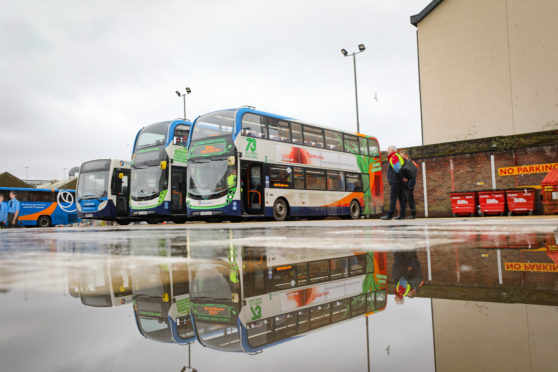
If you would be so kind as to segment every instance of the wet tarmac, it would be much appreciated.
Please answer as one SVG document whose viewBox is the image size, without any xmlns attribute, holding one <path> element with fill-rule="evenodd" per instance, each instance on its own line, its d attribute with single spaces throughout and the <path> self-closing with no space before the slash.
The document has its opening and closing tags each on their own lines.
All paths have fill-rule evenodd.
<svg viewBox="0 0 558 372">
<path fill-rule="evenodd" d="M 558 360 L 558 217 L 420 219 L 415 221 L 341 220 L 168 225 L 140 225 L 124 227 L 79 227 L 0 230 L 0 371 L 87 371 L 142 370 L 255 371 L 341 371 L 467 371 L 555 371 Z"/>
</svg>

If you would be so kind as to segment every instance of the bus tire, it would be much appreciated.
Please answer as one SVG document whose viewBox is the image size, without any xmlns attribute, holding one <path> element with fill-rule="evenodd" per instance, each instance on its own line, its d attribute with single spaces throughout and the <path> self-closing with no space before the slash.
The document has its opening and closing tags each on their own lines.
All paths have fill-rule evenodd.
<svg viewBox="0 0 558 372">
<path fill-rule="evenodd" d="M 361 210 L 360 205 L 357 200 L 355 200 L 353 199 L 350 204 L 349 209 L 349 215 L 350 219 L 358 219 L 360 218 Z"/>
<path fill-rule="evenodd" d="M 287 219 L 288 215 L 288 205 L 285 199 L 281 198 L 279 198 L 274 202 L 273 209 L 273 217 L 275 221 L 284 221 Z"/>
<path fill-rule="evenodd" d="M 37 221 L 37 226 L 40 227 L 47 227 L 51 226 L 51 220 L 49 216 L 40 216 L 38 220 Z"/>
<path fill-rule="evenodd" d="M 172 219 L 173 223 L 178 224 L 182 224 L 186 223 L 187 219 L 186 217 L 175 217 Z"/>
<path fill-rule="evenodd" d="M 117 220 L 117 222 L 119 225 L 129 225 L 131 221 L 132 220 L 124 219 Z"/>
<path fill-rule="evenodd" d="M 148 218 L 147 220 L 148 224 L 159 224 L 161 221 L 161 219 L 157 218 Z"/>
</svg>

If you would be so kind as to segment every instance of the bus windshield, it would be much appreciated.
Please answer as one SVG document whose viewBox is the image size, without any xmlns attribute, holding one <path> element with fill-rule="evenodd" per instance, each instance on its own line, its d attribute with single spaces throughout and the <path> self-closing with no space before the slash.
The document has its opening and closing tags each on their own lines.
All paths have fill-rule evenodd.
<svg viewBox="0 0 558 372">
<path fill-rule="evenodd" d="M 159 123 L 153 124 L 143 128 L 140 133 L 136 145 L 136 149 L 140 149 L 145 148 L 156 146 L 164 146 L 167 138 L 167 134 L 170 122 L 161 122 Z"/>
<path fill-rule="evenodd" d="M 235 115 L 235 110 L 226 110 L 205 115 L 198 118 L 194 127 L 192 134 L 192 140 L 193 142 L 205 139 L 209 137 L 228 135 L 232 137 Z"/>
<path fill-rule="evenodd" d="M 161 169 L 159 165 L 141 168 L 135 167 L 134 171 L 132 174 L 133 179 L 132 179 L 130 192 L 132 200 L 141 200 L 150 199 L 158 195 L 163 190 L 167 189 L 167 182 L 165 170 Z"/>
<path fill-rule="evenodd" d="M 228 158 L 215 158 L 211 159 L 192 159 L 187 171 L 189 175 L 189 195 L 192 199 L 205 200 L 217 198 L 225 196 L 230 188 L 236 186 L 236 166 L 228 164 Z"/>
<path fill-rule="evenodd" d="M 97 171 L 84 173 L 80 173 L 78 182 L 78 186 L 77 195 L 78 199 L 90 199 L 99 198 L 103 197 L 107 195 L 109 175 L 109 170 L 105 170 L 101 171 Z"/>
</svg>

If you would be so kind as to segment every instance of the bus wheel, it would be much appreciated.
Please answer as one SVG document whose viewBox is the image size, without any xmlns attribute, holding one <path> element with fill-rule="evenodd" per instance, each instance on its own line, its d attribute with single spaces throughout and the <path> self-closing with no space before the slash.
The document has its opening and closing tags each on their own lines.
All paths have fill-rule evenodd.
<svg viewBox="0 0 558 372">
<path fill-rule="evenodd" d="M 119 219 L 121 220 L 117 220 L 117 223 L 120 225 L 126 225 L 130 224 L 131 221 L 127 219 Z"/>
<path fill-rule="evenodd" d="M 49 216 L 40 216 L 37 222 L 37 225 L 40 227 L 48 227 L 51 225 L 51 221 Z"/>
<path fill-rule="evenodd" d="M 187 220 L 187 218 L 185 217 L 176 217 L 171 220 L 176 224 L 184 224 Z"/>
<path fill-rule="evenodd" d="M 359 219 L 361 211 L 360 212 L 360 207 L 359 203 L 355 200 L 352 200 L 350 204 L 349 210 L 350 218 L 353 219 Z"/>
<path fill-rule="evenodd" d="M 285 200 L 281 198 L 280 198 L 275 201 L 275 202 L 273 206 L 273 216 L 276 221 L 285 221 L 288 215 L 288 206 Z"/>
<path fill-rule="evenodd" d="M 157 218 L 148 218 L 147 220 L 148 224 L 159 224 L 161 221 L 161 219 Z"/>
</svg>

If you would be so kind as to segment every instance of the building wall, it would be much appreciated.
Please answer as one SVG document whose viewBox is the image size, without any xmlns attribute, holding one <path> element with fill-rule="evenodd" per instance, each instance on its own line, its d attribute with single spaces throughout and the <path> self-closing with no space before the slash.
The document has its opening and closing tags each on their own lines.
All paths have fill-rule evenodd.
<svg viewBox="0 0 558 372">
<path fill-rule="evenodd" d="M 414 194 L 417 205 L 417 217 L 425 217 L 422 163 L 425 163 L 428 207 L 428 217 L 447 217 L 452 215 L 449 191 L 476 191 L 492 189 L 492 178 L 491 155 L 494 155 L 497 189 L 506 189 L 524 186 L 538 186 L 547 173 L 537 173 L 513 176 L 498 176 L 498 168 L 540 164 L 558 163 L 558 131 L 550 131 L 523 135 L 490 138 L 408 148 L 410 155 L 418 165 L 417 182 Z M 389 209 L 389 186 L 387 182 L 387 162 L 384 154 L 383 163 L 384 199 L 385 211 Z"/>
<path fill-rule="evenodd" d="M 423 144 L 429 144 L 502 135 L 509 135 L 547 130 L 558 129 L 558 76 L 555 72 L 555 67 L 558 63 L 558 50 L 556 46 L 558 31 L 558 23 L 553 19 L 558 12 L 558 2 L 551 0 L 526 1 L 522 0 L 445 0 L 417 25 L 423 130 Z"/>
<path fill-rule="evenodd" d="M 436 367 L 437 371 L 551 371 L 558 362 L 558 355 L 555 351 L 558 347 L 558 339 L 554 336 L 558 330 L 558 313 L 554 307 L 530 305 L 432 299 Z"/>
</svg>

